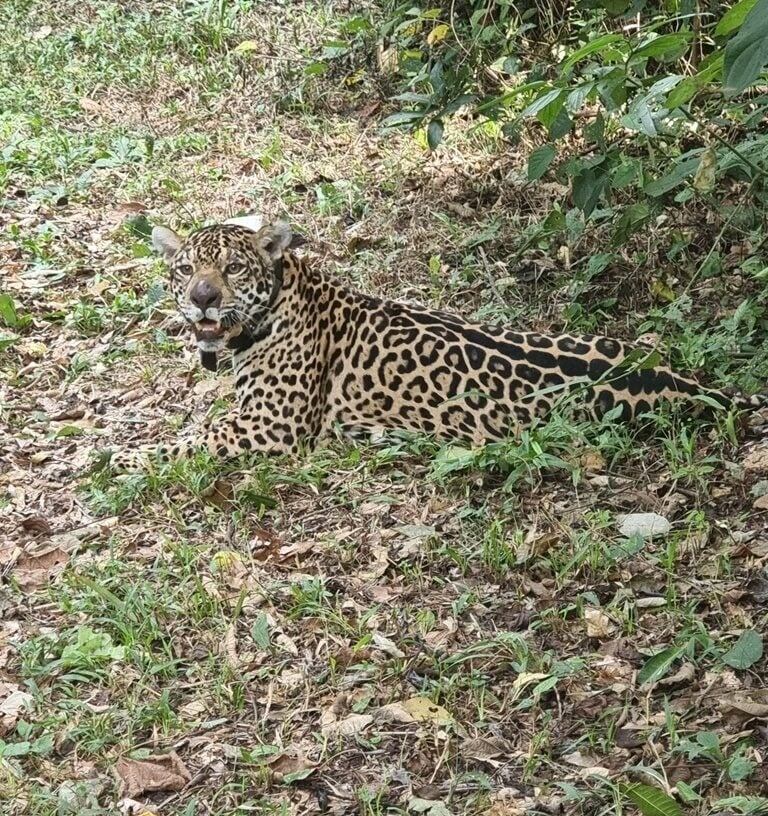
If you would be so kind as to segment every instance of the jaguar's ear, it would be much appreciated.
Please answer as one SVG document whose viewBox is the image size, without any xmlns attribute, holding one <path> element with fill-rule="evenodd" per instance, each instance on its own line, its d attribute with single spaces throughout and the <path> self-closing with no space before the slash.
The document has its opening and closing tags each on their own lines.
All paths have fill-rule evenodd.
<svg viewBox="0 0 768 816">
<path fill-rule="evenodd" d="M 152 234 L 152 243 L 155 251 L 167 261 L 173 257 L 180 247 L 182 243 L 182 239 L 172 230 L 166 227 L 158 226 L 153 229 Z"/>
<path fill-rule="evenodd" d="M 241 226 L 254 232 L 259 232 L 264 226 L 264 219 L 261 215 L 253 213 L 248 215 L 229 218 L 223 223 Z"/>
<path fill-rule="evenodd" d="M 292 238 L 292 232 L 290 227 L 286 222 L 278 221 L 261 228 L 257 234 L 257 239 L 261 248 L 274 260 L 278 260 L 286 249 L 290 246 Z"/>
</svg>

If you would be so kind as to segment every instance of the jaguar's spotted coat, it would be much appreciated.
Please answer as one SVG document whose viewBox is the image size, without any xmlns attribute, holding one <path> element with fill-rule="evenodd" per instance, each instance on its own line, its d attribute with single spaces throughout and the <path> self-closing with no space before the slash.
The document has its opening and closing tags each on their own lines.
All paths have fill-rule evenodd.
<svg viewBox="0 0 768 816">
<path fill-rule="evenodd" d="M 547 413 L 567 394 L 586 412 L 598 416 L 618 406 L 625 420 L 649 410 L 659 400 L 708 394 L 723 406 L 731 404 L 729 398 L 661 367 L 644 369 L 627 365 L 630 346 L 606 337 L 539 334 L 473 324 L 452 314 L 364 295 L 311 268 L 289 250 L 291 234 L 286 224 L 278 223 L 255 231 L 240 225 L 224 224 L 203 228 L 183 240 L 166 228 L 156 228 L 152 241 L 169 263 L 171 290 L 181 312 L 195 331 L 204 366 L 215 367 L 217 353 L 226 346 L 233 350 L 238 408 L 229 418 L 212 422 L 200 438 L 159 449 L 160 457 L 176 457 L 202 445 L 223 458 L 245 451 L 294 452 L 302 441 L 313 440 L 337 426 L 350 431 L 412 430 L 477 444 L 503 438 Z M 111 464 L 118 470 L 139 466 L 148 451 L 141 449 L 114 453 Z M 762 397 L 739 401 L 739 405 L 761 405 Z"/>
</svg>

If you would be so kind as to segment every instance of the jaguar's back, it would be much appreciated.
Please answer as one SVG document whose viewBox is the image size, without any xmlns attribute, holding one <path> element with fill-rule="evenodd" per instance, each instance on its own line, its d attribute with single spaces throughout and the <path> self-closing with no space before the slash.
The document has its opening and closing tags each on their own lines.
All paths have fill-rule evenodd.
<svg viewBox="0 0 768 816">
<path fill-rule="evenodd" d="M 476 443 L 500 439 L 550 413 L 555 405 L 570 403 L 588 415 L 600 416 L 616 408 L 615 416 L 626 420 L 648 411 L 659 399 L 690 398 L 705 392 L 725 406 L 729 399 L 663 367 L 643 368 L 641 363 L 653 350 L 638 353 L 626 344 L 607 337 L 511 332 L 498 327 L 474 324 L 451 314 L 385 300 L 376 300 L 352 293 L 336 282 L 338 301 L 350 310 L 344 334 L 336 339 L 327 420 L 362 428 L 401 428 L 425 432 L 443 438 L 460 438 Z"/>
</svg>

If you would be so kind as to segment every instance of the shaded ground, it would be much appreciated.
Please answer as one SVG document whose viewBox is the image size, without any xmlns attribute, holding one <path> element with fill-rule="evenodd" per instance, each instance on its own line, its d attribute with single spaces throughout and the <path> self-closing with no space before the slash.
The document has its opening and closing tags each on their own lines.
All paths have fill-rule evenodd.
<svg viewBox="0 0 768 816">
<path fill-rule="evenodd" d="M 492 127 L 458 122 L 433 156 L 414 137 L 379 133 L 384 76 L 354 69 L 312 81 L 303 69 L 350 12 L 343 4 L 190 4 L 185 15 L 166 3 L 13 3 L 2 5 L 2 270 L 0 505 L 0 811 L 5 814 L 101 814 L 134 807 L 158 814 L 384 813 L 612 813 L 631 807 L 619 785 L 637 780 L 671 793 L 693 813 L 765 809 L 768 694 L 762 639 L 766 626 L 768 449 L 759 431 L 737 442 L 728 421 L 690 425 L 663 414 L 643 430 L 577 427 L 558 419 L 522 441 L 476 455 L 414 439 L 366 450 L 333 442 L 303 458 L 219 467 L 205 458 L 161 472 L 116 479 L 87 472 L 98 450 L 167 436 L 228 400 L 231 384 L 203 373 L 162 291 L 162 272 L 145 242 L 149 223 L 168 222 L 183 229 L 243 210 L 285 215 L 305 234 L 313 261 L 368 289 L 539 329 L 607 330 L 631 340 L 652 331 L 678 360 L 714 383 L 756 390 L 767 374 L 765 284 L 747 271 L 766 265 L 750 218 L 723 220 L 744 198 L 737 186 L 721 192 L 722 213 L 701 203 L 671 204 L 657 229 L 610 250 L 598 218 L 578 229 L 540 230 L 550 211 L 568 206 L 567 191 L 553 183 L 530 187 L 524 173 L 526 144 L 511 150 Z M 619 533 L 621 513 L 656 512 L 673 522 L 670 534 L 646 543 Z M 695 275 L 715 241 L 724 260 L 717 277 Z"/>
</svg>

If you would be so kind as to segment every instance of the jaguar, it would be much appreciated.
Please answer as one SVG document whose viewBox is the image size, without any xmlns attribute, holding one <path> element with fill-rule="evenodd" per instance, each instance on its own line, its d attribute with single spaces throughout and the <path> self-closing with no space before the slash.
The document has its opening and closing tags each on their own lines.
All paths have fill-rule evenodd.
<svg viewBox="0 0 768 816">
<path fill-rule="evenodd" d="M 170 445 L 137 447 L 114 452 L 110 465 L 117 471 L 141 468 L 152 454 L 166 461 L 204 448 L 217 457 L 229 458 L 245 452 L 293 453 L 337 428 L 353 435 L 405 430 L 476 445 L 511 437 L 567 400 L 584 416 L 629 421 L 669 399 L 735 408 L 761 407 L 767 397 L 731 397 L 654 362 L 651 352 L 611 337 L 519 331 L 475 323 L 450 313 L 364 294 L 314 267 L 292 249 L 292 231 L 286 222 L 258 223 L 239 219 L 194 230 L 185 240 L 167 227 L 154 228 L 152 245 L 168 264 L 171 294 L 195 337 L 202 366 L 216 371 L 221 354 L 231 351 L 236 381 L 236 408 L 229 416 L 210 420 L 201 432 Z"/>
</svg>

